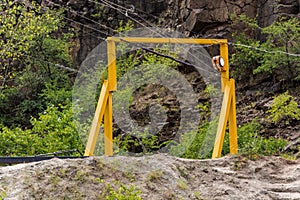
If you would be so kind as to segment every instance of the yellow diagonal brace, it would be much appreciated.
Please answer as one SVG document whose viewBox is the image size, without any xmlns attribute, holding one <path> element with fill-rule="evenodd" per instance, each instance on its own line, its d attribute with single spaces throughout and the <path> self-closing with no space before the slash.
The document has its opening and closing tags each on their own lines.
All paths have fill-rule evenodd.
<svg viewBox="0 0 300 200">
<path fill-rule="evenodd" d="M 113 136 L 112 129 L 113 125 L 112 116 L 112 93 L 110 92 L 108 96 L 107 105 L 105 110 L 104 119 L 104 137 L 105 151 L 105 155 L 110 156 L 114 155 L 113 154 Z"/>
<path fill-rule="evenodd" d="M 108 88 L 108 82 L 106 79 L 103 84 L 98 102 L 91 128 L 87 144 L 85 151 L 85 156 L 92 156 L 94 153 L 94 151 L 96 143 L 103 117 L 107 103 L 109 93 Z"/>
<path fill-rule="evenodd" d="M 228 120 L 228 119 L 230 108 L 232 98 L 232 94 L 230 81 L 227 81 L 225 85 L 224 94 L 221 110 L 218 126 L 215 142 L 213 151 L 212 158 L 217 158 L 221 156 L 222 149 L 223 145 L 226 127 Z"/>
<path fill-rule="evenodd" d="M 230 83 L 232 96 L 231 100 L 229 116 L 229 131 L 230 149 L 230 154 L 234 154 L 238 153 L 238 147 L 237 130 L 236 113 L 236 104 L 235 87 L 235 83 L 234 79 L 230 79 Z"/>
</svg>

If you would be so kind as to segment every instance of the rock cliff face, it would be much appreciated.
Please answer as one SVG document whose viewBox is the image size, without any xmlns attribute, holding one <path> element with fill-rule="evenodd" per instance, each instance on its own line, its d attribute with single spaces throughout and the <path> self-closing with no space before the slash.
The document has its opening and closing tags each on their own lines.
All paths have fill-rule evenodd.
<svg viewBox="0 0 300 200">
<path fill-rule="evenodd" d="M 289 16 L 296 16 L 300 17 L 299 12 L 299 0 L 240 0 L 236 1 L 230 0 L 204 0 L 200 1 L 196 0 L 174 0 L 169 2 L 168 11 L 163 14 L 165 20 L 163 24 L 169 27 L 175 28 L 180 31 L 184 32 L 189 36 L 214 37 L 220 37 L 231 38 L 232 28 L 230 25 L 230 16 L 233 14 L 244 14 L 250 18 L 256 17 L 260 26 L 264 27 L 269 25 L 280 16 L 284 15 Z"/>
<path fill-rule="evenodd" d="M 46 4 L 54 6 L 58 4 L 67 8 L 67 17 L 75 21 L 67 21 L 78 31 L 78 49 L 74 56 L 76 57 L 76 65 L 79 65 L 90 51 L 105 38 L 109 35 L 115 34 L 113 30 L 118 26 L 121 20 L 135 19 L 137 28 L 143 24 L 147 26 L 156 25 L 161 27 L 174 29 L 178 31 L 183 32 L 188 36 L 199 37 L 231 38 L 233 29 L 241 29 L 243 32 L 243 27 L 231 27 L 230 15 L 235 14 L 244 14 L 249 17 L 256 17 L 260 26 L 268 26 L 281 15 L 290 16 L 297 16 L 300 20 L 299 7 L 299 0 L 204 0 L 144 0 L 128 0 L 92 1 L 88 1 L 71 0 L 67 1 L 55 0 L 45 0 Z"/>
</svg>

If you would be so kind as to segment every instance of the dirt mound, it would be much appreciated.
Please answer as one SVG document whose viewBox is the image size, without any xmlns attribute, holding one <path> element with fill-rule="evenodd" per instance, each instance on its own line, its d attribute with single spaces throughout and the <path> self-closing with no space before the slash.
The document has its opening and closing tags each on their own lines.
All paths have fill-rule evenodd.
<svg viewBox="0 0 300 200">
<path fill-rule="evenodd" d="M 140 191 L 142 199 L 263 199 L 300 199 L 300 160 L 292 161 L 277 157 L 258 157 L 254 159 L 250 159 L 244 156 L 232 157 L 227 157 L 211 160 L 190 160 L 177 158 L 162 154 L 139 157 L 127 157 L 123 156 L 109 157 L 91 157 L 84 159 L 65 160 L 55 159 L 40 162 L 4 167 L 0 168 L 0 176 L 2 195 L 7 199 L 103 199 L 113 191 L 121 191 L 120 188 L 131 188 L 130 191 Z"/>
</svg>

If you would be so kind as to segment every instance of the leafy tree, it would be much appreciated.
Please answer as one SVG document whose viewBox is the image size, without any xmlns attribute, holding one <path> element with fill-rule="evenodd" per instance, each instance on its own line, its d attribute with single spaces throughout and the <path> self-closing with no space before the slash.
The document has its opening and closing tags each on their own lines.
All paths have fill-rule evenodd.
<svg viewBox="0 0 300 200">
<path fill-rule="evenodd" d="M 43 8 L 34 2 L 26 1 L 20 2 L 16 2 L 5 0 L 0 3 L 0 13 L 1 11 L 0 20 L 0 47 L 1 63 L 2 87 L 4 86 L 7 80 L 16 76 L 16 72 L 20 67 L 19 63 L 32 60 L 27 56 L 37 55 L 38 51 L 37 46 L 41 46 L 41 40 L 43 43 L 50 40 L 51 36 L 50 34 L 59 29 L 61 25 L 61 12 L 56 12 Z"/>
<path fill-rule="evenodd" d="M 48 103 L 56 104 L 61 103 L 66 104 L 70 96 L 70 92 L 72 83 L 70 78 L 72 74 L 64 69 L 59 68 L 56 66 L 66 66 L 71 67 L 72 60 L 70 52 L 74 44 L 70 40 L 72 34 L 65 27 L 62 15 L 63 10 L 52 10 L 46 7 L 42 7 L 34 1 L 13 1 L 5 0 L 0 3 L 0 57 L 0 107 L 1 113 L 0 122 L 9 126 L 17 126 L 20 124 L 25 127 L 31 127 L 29 120 L 31 116 L 37 117 L 39 112 L 46 109 Z M 59 90 L 63 97 L 55 98 L 53 92 Z"/>
<path fill-rule="evenodd" d="M 248 32 L 253 33 L 247 35 L 243 33 L 235 33 L 234 36 L 237 44 L 234 47 L 235 53 L 232 55 L 231 62 L 234 67 L 234 72 L 238 79 L 248 80 L 254 77 L 252 75 L 263 74 L 269 76 L 275 81 L 284 80 L 297 80 L 300 78 L 299 74 L 300 70 L 300 55 L 299 57 L 300 49 L 300 21 L 296 18 L 280 17 L 268 27 L 259 27 L 255 19 L 250 19 L 241 14 L 236 22 L 240 21 L 244 23 L 247 28 Z M 253 35 L 260 35 L 256 33 L 260 33 L 261 37 L 254 38 Z"/>
</svg>

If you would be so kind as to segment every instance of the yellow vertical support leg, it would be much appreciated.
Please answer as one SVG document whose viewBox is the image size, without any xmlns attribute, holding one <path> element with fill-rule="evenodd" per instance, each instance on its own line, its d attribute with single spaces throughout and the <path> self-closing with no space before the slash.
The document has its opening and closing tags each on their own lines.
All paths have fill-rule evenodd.
<svg viewBox="0 0 300 200">
<path fill-rule="evenodd" d="M 222 90 L 224 92 L 227 82 L 228 84 L 229 76 L 229 68 L 228 51 L 228 44 L 226 43 L 221 43 L 220 46 L 220 55 L 224 60 L 224 66 L 220 72 L 221 74 Z"/>
<path fill-rule="evenodd" d="M 113 154 L 113 141 L 112 128 L 113 124 L 112 111 L 112 92 L 110 92 L 108 97 L 107 104 L 104 117 L 104 137 L 105 151 L 105 155 L 110 156 L 114 155 Z"/>
<path fill-rule="evenodd" d="M 117 87 L 117 80 L 116 63 L 116 46 L 115 42 L 111 40 L 107 40 L 107 47 L 108 65 L 108 73 L 109 89 L 110 93 L 112 91 L 116 91 Z"/>
<path fill-rule="evenodd" d="M 220 116 L 218 126 L 215 142 L 213 151 L 212 158 L 217 158 L 221 156 L 222 149 L 223 145 L 226 128 L 227 123 L 229 114 L 229 113 L 232 93 L 231 88 L 228 80 L 225 85 L 224 92 L 224 96 L 222 104 Z"/>
<path fill-rule="evenodd" d="M 85 156 L 92 156 L 94 152 L 95 147 L 98 136 L 104 113 L 106 109 L 107 101 L 109 93 L 108 90 L 108 81 L 104 81 L 101 91 L 97 106 L 92 124 L 89 135 L 88 140 L 85 151 Z"/>
<path fill-rule="evenodd" d="M 238 153 L 238 147 L 237 130 L 236 113 L 236 104 L 235 87 L 235 83 L 234 79 L 230 79 L 231 92 L 232 96 L 231 100 L 229 116 L 229 131 L 230 149 L 230 154 L 234 154 Z"/>
</svg>

